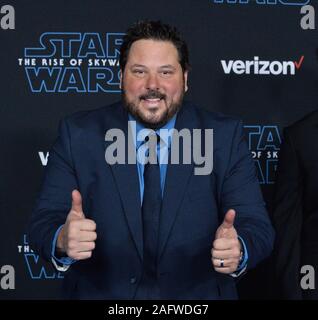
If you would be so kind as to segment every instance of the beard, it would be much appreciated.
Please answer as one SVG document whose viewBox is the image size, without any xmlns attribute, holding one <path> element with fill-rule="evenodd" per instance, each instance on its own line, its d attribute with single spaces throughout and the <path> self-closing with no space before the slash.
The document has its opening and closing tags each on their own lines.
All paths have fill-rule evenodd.
<svg viewBox="0 0 318 320">
<path fill-rule="evenodd" d="M 172 101 L 168 106 L 167 104 L 166 95 L 161 93 L 156 90 L 149 90 L 144 94 L 137 98 L 137 102 L 133 101 L 128 101 L 126 93 L 123 85 L 122 96 L 123 104 L 126 110 L 139 122 L 147 128 L 154 130 L 156 130 L 164 126 L 180 109 L 183 101 L 184 93 L 184 86 L 179 98 L 177 101 Z M 159 107 L 149 110 L 147 110 L 147 114 L 138 105 L 141 101 L 147 99 L 159 99 L 165 103 L 165 109 L 158 114 Z"/>
</svg>

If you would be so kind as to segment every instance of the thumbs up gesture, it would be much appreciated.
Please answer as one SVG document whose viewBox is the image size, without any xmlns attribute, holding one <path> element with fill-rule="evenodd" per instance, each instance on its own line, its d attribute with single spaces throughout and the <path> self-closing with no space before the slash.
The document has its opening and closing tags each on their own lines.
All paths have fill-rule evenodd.
<svg viewBox="0 0 318 320">
<path fill-rule="evenodd" d="M 234 227 L 235 214 L 235 210 L 231 209 L 226 212 L 223 222 L 218 228 L 215 235 L 215 239 L 213 243 L 213 247 L 211 251 L 212 257 L 212 263 L 214 267 L 215 271 L 226 274 L 232 273 L 236 271 L 240 261 L 241 253 L 241 244 L 238 238 L 236 230 Z"/>
<path fill-rule="evenodd" d="M 58 235 L 56 246 L 60 253 L 66 253 L 68 257 L 78 260 L 81 260 L 90 258 L 95 247 L 95 241 L 97 237 L 96 230 L 96 223 L 92 220 L 86 219 L 82 208 L 82 198 L 80 192 L 76 190 L 73 190 L 72 195 L 72 206 L 65 223 L 61 229 Z"/>
</svg>

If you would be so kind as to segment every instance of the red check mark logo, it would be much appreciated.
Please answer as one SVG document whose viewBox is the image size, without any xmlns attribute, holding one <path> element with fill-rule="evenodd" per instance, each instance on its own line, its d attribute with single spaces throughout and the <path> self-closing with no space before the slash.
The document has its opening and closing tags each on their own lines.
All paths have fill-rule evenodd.
<svg viewBox="0 0 318 320">
<path fill-rule="evenodd" d="M 297 69 L 301 69 L 300 68 L 304 60 L 304 55 L 303 55 L 299 58 L 301 59 L 297 62 L 298 61 L 294 61 L 295 66 Z"/>
</svg>

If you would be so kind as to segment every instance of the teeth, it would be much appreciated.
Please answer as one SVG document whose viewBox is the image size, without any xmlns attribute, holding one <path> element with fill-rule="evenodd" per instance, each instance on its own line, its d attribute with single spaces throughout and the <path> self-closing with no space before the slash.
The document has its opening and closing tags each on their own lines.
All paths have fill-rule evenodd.
<svg viewBox="0 0 318 320">
<path fill-rule="evenodd" d="M 156 101 L 160 101 L 160 99 L 158 98 L 154 99 L 147 99 L 145 100 L 153 102 Z"/>
</svg>

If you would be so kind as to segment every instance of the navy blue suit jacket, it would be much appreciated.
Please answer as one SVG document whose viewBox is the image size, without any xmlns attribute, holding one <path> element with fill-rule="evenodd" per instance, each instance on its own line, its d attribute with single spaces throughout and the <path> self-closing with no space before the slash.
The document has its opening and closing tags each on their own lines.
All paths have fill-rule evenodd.
<svg viewBox="0 0 318 320">
<path fill-rule="evenodd" d="M 110 165 L 105 162 L 105 149 L 111 142 L 105 142 L 105 132 L 112 128 L 122 129 L 127 136 L 127 127 L 128 115 L 120 103 L 94 110 L 79 112 L 61 121 L 58 138 L 51 151 L 42 186 L 29 226 L 29 239 L 32 248 L 47 260 L 51 260 L 52 241 L 57 228 L 63 224 L 71 207 L 71 191 L 77 188 L 82 194 L 84 212 L 87 218 L 95 220 L 97 227 L 96 247 L 91 258 L 74 263 L 65 274 L 63 295 L 68 298 L 97 299 L 133 299 L 141 276 L 143 251 L 141 209 L 137 168 L 136 164 Z M 227 210 L 232 208 L 236 210 L 235 228 L 246 244 L 249 256 L 248 269 L 253 267 L 271 253 L 273 240 L 273 231 L 263 201 L 253 161 L 244 138 L 240 121 L 220 114 L 201 110 L 189 103 L 184 103 L 177 116 L 175 127 L 178 131 L 183 128 L 194 129 L 214 129 L 214 158 L 213 170 L 210 175 L 194 175 L 194 164 L 168 164 L 160 221 L 158 276 L 161 299 L 236 299 L 235 278 L 215 272 L 211 261 L 211 250 L 216 230 L 221 223 Z"/>
</svg>

